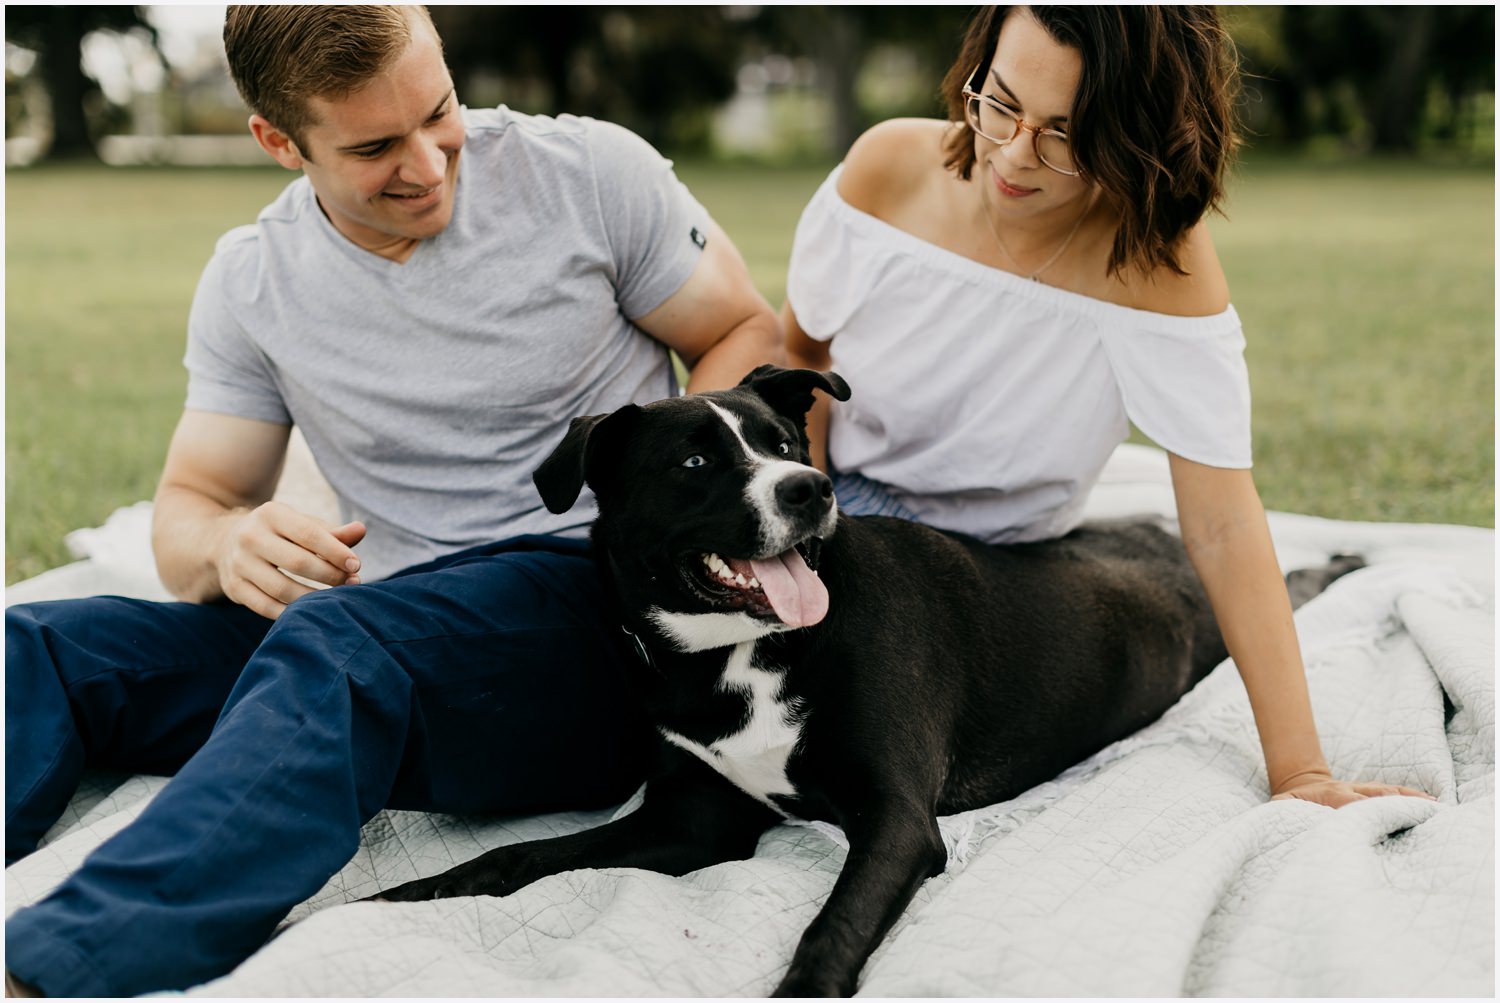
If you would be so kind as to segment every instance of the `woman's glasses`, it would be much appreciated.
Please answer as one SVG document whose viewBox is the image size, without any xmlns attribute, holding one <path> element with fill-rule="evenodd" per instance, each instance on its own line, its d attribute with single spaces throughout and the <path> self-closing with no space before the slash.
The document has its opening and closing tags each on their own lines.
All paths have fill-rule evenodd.
<svg viewBox="0 0 1500 1003">
<path fill-rule="evenodd" d="M 1066 176 L 1077 176 L 1080 172 L 1075 165 L 1068 137 L 1061 131 L 1033 126 L 1024 122 L 1020 114 L 993 97 L 975 92 L 972 86 L 981 69 L 977 68 L 962 92 L 967 122 L 976 133 L 999 146 L 1007 145 L 1023 132 L 1030 132 L 1033 137 L 1033 146 L 1038 159 L 1049 168 Z"/>
</svg>

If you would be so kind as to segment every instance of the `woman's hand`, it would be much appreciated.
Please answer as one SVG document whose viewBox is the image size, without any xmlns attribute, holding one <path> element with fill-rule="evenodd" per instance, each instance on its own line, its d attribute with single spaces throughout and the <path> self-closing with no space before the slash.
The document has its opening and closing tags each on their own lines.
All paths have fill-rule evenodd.
<svg viewBox="0 0 1500 1003">
<path fill-rule="evenodd" d="M 1396 785 L 1368 782 L 1350 782 L 1335 780 L 1331 775 L 1324 773 L 1304 773 L 1291 778 L 1283 783 L 1273 794 L 1272 800 L 1301 799 L 1335 808 L 1373 797 L 1400 795 L 1416 797 L 1428 800 L 1438 800 L 1432 796 L 1422 791 Z"/>
</svg>

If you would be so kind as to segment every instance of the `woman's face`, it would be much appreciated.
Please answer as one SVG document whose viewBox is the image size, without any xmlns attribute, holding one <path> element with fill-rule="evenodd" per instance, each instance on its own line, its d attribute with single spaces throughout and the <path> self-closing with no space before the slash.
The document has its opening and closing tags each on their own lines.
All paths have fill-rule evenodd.
<svg viewBox="0 0 1500 1003">
<path fill-rule="evenodd" d="M 1026 7 L 1014 9 L 1003 22 L 993 62 L 972 85 L 974 90 L 1018 113 L 1025 125 L 1068 133 L 1069 117 L 1081 74 L 1081 57 L 1077 50 L 1060 44 L 1037 22 Z M 991 186 L 988 199 L 1003 212 L 1030 212 L 1063 207 L 1085 196 L 1090 187 L 1078 177 L 1061 174 L 1044 164 L 1036 152 L 1036 134 L 1029 129 L 1018 130 L 1013 140 L 1002 146 L 975 133 L 976 166 L 983 172 L 983 182 Z"/>
</svg>

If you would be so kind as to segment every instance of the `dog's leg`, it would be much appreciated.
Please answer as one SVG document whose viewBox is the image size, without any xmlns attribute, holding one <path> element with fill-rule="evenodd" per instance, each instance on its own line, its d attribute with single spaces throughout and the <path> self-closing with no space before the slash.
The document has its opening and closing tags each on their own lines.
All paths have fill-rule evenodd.
<svg viewBox="0 0 1500 1003">
<path fill-rule="evenodd" d="M 1364 558 L 1357 555 L 1334 555 L 1326 564 L 1312 568 L 1296 569 L 1286 575 L 1286 583 L 1293 608 L 1299 608 L 1322 592 L 1337 579 L 1366 566 Z"/>
<path fill-rule="evenodd" d="M 924 880 L 942 871 L 948 858 L 934 817 L 915 804 L 878 804 L 845 827 L 851 845 L 845 864 L 825 905 L 803 935 L 786 974 L 773 995 L 780 997 L 847 996 L 854 994 L 863 964 L 907 906 Z"/>
<path fill-rule="evenodd" d="M 630 815 L 599 827 L 566 836 L 499 847 L 439 875 L 406 883 L 371 898 L 386 901 L 415 901 L 473 895 L 505 896 L 544 876 L 580 868 L 635 867 L 678 876 L 722 861 L 751 857 L 762 832 L 782 819 L 780 815 L 737 789 L 699 763 L 684 758 L 673 769 L 648 783 L 643 805 Z"/>
</svg>

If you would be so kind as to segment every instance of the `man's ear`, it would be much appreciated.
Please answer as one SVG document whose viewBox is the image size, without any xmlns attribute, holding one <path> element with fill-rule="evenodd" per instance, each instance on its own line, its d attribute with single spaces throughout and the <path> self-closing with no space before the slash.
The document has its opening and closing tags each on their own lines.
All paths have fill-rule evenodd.
<svg viewBox="0 0 1500 1003">
<path fill-rule="evenodd" d="M 625 434 L 633 424 L 641 409 L 632 403 L 612 413 L 574 418 L 561 442 L 533 474 L 533 481 L 547 509 L 556 515 L 568 511 L 576 501 L 585 482 L 593 488 L 597 496 L 607 483 L 610 475 L 619 462 Z"/>
<path fill-rule="evenodd" d="M 306 159 L 295 142 L 288 134 L 274 126 L 260 114 L 252 114 L 249 120 L 250 131 L 259 145 L 283 167 L 294 170 L 300 169 Z"/>
</svg>

